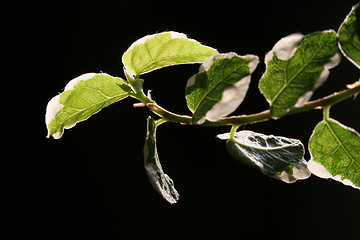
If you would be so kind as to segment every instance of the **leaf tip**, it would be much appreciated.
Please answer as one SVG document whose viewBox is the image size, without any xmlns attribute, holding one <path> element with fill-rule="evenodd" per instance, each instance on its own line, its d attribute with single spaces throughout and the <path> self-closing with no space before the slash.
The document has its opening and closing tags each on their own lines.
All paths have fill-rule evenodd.
<svg viewBox="0 0 360 240">
<path fill-rule="evenodd" d="M 295 53 L 297 48 L 297 45 L 301 42 L 304 37 L 304 35 L 299 33 L 295 33 L 282 38 L 276 43 L 271 51 L 267 53 L 265 57 L 265 61 L 266 63 L 273 58 L 273 54 L 275 53 L 278 59 L 285 61 L 290 59 Z"/>
<path fill-rule="evenodd" d="M 310 177 L 311 175 L 311 173 L 304 162 L 306 161 L 304 160 L 302 160 L 302 161 L 298 163 L 298 166 L 294 165 L 292 169 L 292 172 L 284 171 L 279 175 L 274 176 L 275 179 L 277 179 L 281 180 L 286 183 L 294 183 L 298 180 L 304 180 Z"/>
<path fill-rule="evenodd" d="M 311 172 L 308 167 L 305 160 L 302 160 L 306 163 L 304 165 L 296 166 L 293 167 L 293 176 L 297 179 L 303 180 L 309 178 L 311 176 Z"/>
<path fill-rule="evenodd" d="M 360 187 L 355 185 L 353 182 L 348 179 L 345 179 L 338 175 L 333 176 L 320 162 L 317 162 L 312 159 L 308 161 L 308 168 L 312 174 L 316 175 L 318 177 L 326 179 L 332 179 L 340 182 L 347 186 L 350 186 L 356 189 L 360 189 Z"/>
<path fill-rule="evenodd" d="M 58 113 L 64 106 L 64 105 L 60 103 L 60 94 L 52 98 L 48 103 L 46 109 L 45 119 L 45 123 L 48 129 L 48 133 L 47 137 L 48 139 L 51 135 L 52 136 L 55 138 L 53 139 L 57 139 L 61 137 L 62 133 L 60 133 L 52 132 L 50 124 L 55 118 Z"/>
</svg>

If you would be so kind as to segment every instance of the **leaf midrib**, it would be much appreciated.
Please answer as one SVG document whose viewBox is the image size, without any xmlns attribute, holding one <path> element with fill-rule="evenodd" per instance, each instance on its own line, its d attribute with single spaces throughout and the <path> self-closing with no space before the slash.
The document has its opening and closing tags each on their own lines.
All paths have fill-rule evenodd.
<svg viewBox="0 0 360 240">
<path fill-rule="evenodd" d="M 157 51 L 154 58 L 152 57 L 146 44 L 146 42 L 145 41 L 144 46 L 146 49 L 147 55 L 149 56 L 150 60 L 150 62 L 145 65 L 141 68 L 137 70 L 136 69 L 136 74 L 140 74 L 145 72 L 142 71 L 152 65 L 162 61 L 167 60 L 174 58 L 185 58 L 191 56 L 192 58 L 195 57 L 201 56 L 208 57 L 208 54 L 191 54 L 187 53 L 185 54 L 177 55 L 166 57 L 158 58 L 158 57 L 162 51 L 163 52 L 165 46 L 177 40 L 178 39 L 170 39 L 164 43 L 159 39 L 160 44 L 161 46 Z M 209 47 L 203 46 L 199 44 L 201 48 L 205 48 L 212 49 Z M 173 65 L 182 64 L 187 64 L 185 63 L 179 63 L 175 64 L 171 64 Z M 134 56 L 132 58 L 132 65 L 134 66 L 133 60 Z M 195 63 L 193 62 L 187 62 L 190 63 Z M 180 46 L 183 47 L 183 45 Z"/>
<path fill-rule="evenodd" d="M 166 57 L 160 58 L 158 60 L 150 62 L 151 63 L 147 64 L 136 72 L 136 74 L 139 74 L 146 73 L 142 71 L 151 65 L 154 64 L 155 64 L 164 60 L 167 60 L 173 58 L 183 58 L 191 56 L 194 57 L 203 56 L 205 57 L 209 55 L 207 54 L 184 54 L 179 57 L 179 55 L 170 57 Z M 171 65 L 161 66 L 163 67 L 177 65 L 191 63 L 198 63 L 198 61 L 190 61 L 188 62 L 184 62 L 172 64 Z"/>
<path fill-rule="evenodd" d="M 199 100 L 199 102 L 195 108 L 194 109 L 194 116 L 200 106 L 209 94 L 211 92 L 220 84 L 224 82 L 226 83 L 226 79 L 228 79 L 231 75 L 239 70 L 244 65 L 241 65 L 226 76 L 220 81 L 217 83 L 204 94 L 203 93 L 203 97 Z M 223 65 L 223 69 L 225 69 L 227 64 L 228 64 L 232 61 L 228 61 L 224 67 Z M 246 75 L 244 76 L 236 82 L 234 84 L 243 79 Z M 249 69 L 248 69 L 249 75 L 250 73 Z M 226 85 L 228 86 L 232 85 L 230 84 Z M 206 72 L 202 72 L 205 73 L 206 75 Z M 195 81 L 196 83 L 196 80 Z M 221 99 L 220 100 L 221 102 Z"/>
<path fill-rule="evenodd" d="M 358 166 L 360 167 L 360 163 L 358 163 L 352 155 L 342 143 L 335 133 L 333 129 L 331 127 L 329 123 L 329 120 L 324 120 L 325 123 L 328 128 L 338 143 L 339 145 L 345 152 L 350 158 L 352 161 L 352 162 L 349 166 L 349 167 L 354 163 Z M 347 172 L 349 168 L 348 167 L 345 171 L 345 173 Z"/>
<path fill-rule="evenodd" d="M 288 81 L 286 81 L 287 71 L 287 66 L 290 60 L 286 60 L 286 65 L 283 71 L 284 71 L 285 79 L 285 83 L 283 86 L 271 101 L 271 105 L 273 105 L 273 104 L 284 90 L 288 87 L 295 78 L 309 65 L 318 53 L 324 46 L 325 44 L 319 48 L 317 49 L 308 62 L 305 63 L 303 67 L 300 68 L 292 78 Z M 297 49 L 293 57 L 294 57 L 298 49 Z"/>
<path fill-rule="evenodd" d="M 64 108 L 68 108 L 76 110 L 77 112 L 68 116 L 65 120 L 61 122 L 56 119 L 56 117 L 63 109 L 63 108 L 59 111 L 53 120 L 57 121 L 61 126 L 61 127 L 65 127 L 63 126 L 66 121 L 76 115 L 93 107 L 100 104 L 104 103 L 104 102 L 112 100 L 119 97 L 122 98 L 127 96 L 129 94 L 127 93 L 121 93 L 116 95 L 115 95 L 111 97 L 107 97 L 103 100 L 90 105 L 90 106 L 83 108 L 84 109 L 79 109 L 64 105 Z M 101 110 L 100 108 L 99 110 Z M 76 121 L 75 123 L 77 123 Z M 53 126 L 52 128 L 54 128 Z"/>
<path fill-rule="evenodd" d="M 241 146 L 254 149 L 264 151 L 269 152 L 277 150 L 281 150 L 291 147 L 295 147 L 299 145 L 295 143 L 286 145 L 285 146 L 273 147 L 267 148 L 263 147 L 259 147 L 248 145 L 247 145 L 244 143 L 240 142 L 236 140 L 233 140 Z"/>
</svg>

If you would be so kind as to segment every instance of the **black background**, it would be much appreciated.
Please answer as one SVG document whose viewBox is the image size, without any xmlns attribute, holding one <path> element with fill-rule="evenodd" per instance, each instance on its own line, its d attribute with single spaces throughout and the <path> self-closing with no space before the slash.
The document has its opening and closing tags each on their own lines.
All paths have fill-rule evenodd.
<svg viewBox="0 0 360 240">
<path fill-rule="evenodd" d="M 359 234 L 360 191 L 336 182 L 315 177 L 289 185 L 267 177 L 259 172 L 242 165 L 228 155 L 224 142 L 214 138 L 217 134 L 229 131 L 228 127 L 213 128 L 164 124 L 158 130 L 158 150 L 164 170 L 174 181 L 180 196 L 179 203 L 171 205 L 162 199 L 152 188 L 144 171 L 142 151 L 146 130 L 146 117 L 151 113 L 146 109 L 133 108 L 134 99 L 126 99 L 109 107 L 72 129 L 66 131 L 60 140 L 47 139 L 44 120 L 46 104 L 52 97 L 61 92 L 68 81 L 86 72 L 105 72 L 111 75 L 123 77 L 121 58 L 123 52 L 136 40 L 146 35 L 169 30 L 183 32 L 190 37 L 224 52 L 234 51 L 241 55 L 256 54 L 262 60 L 253 76 L 249 92 L 244 102 L 234 114 L 248 114 L 268 109 L 268 104 L 258 90 L 257 83 L 265 69 L 263 57 L 280 38 L 295 32 L 306 34 L 321 30 L 337 29 L 356 1 L 263 1 L 238 1 L 181 1 L 177 2 L 127 1 L 80 1 L 34 0 L 24 3 L 14 1 L 8 5 L 3 5 L 2 33 L 4 65 L 2 98 L 6 101 L 3 111 L 3 156 L 1 162 L 1 224 L 3 239 L 17 239 L 21 236 L 34 239 L 133 239 L 141 236 L 181 238 L 188 237 L 234 239 L 259 239 L 264 237 L 278 239 L 357 239 Z M 145 75 L 145 89 L 153 89 L 152 96 L 159 104 L 172 111 L 182 114 L 189 114 L 184 97 L 184 89 L 187 79 L 198 70 L 199 65 L 182 65 L 162 69 Z M 243 129 L 300 139 L 306 145 L 313 129 L 323 116 L 320 110 L 286 117 L 280 120 L 244 126 Z M 340 66 L 332 70 L 328 81 L 314 94 L 313 100 L 344 88 L 346 84 L 356 81 L 359 77 L 358 70 L 344 58 Z M 359 100 L 348 100 L 333 107 L 331 116 L 346 125 L 360 130 L 359 115 Z"/>
</svg>

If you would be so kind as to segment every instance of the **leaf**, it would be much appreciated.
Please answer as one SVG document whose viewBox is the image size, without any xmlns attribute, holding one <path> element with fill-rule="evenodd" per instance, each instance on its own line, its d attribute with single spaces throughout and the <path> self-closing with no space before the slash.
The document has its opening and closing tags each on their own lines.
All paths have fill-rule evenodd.
<svg viewBox="0 0 360 240">
<path fill-rule="evenodd" d="M 159 160 L 156 144 L 156 125 L 154 119 L 148 116 L 147 123 L 147 134 L 145 143 L 144 148 L 144 163 L 147 174 L 151 183 L 157 192 L 167 201 L 172 204 L 177 202 L 179 198 L 179 194 L 174 187 L 174 184 L 172 180 L 168 175 L 164 173 Z"/>
<path fill-rule="evenodd" d="M 64 92 L 56 96 L 49 101 L 46 111 L 46 123 L 48 130 L 48 137 L 52 136 L 56 139 L 60 138 L 63 134 L 64 128 L 68 129 L 74 127 L 77 123 L 85 120 L 105 107 L 128 96 L 131 91 L 130 86 L 123 79 L 110 76 L 102 73 L 98 74 L 92 73 L 86 73 L 70 81 L 66 86 Z"/>
<path fill-rule="evenodd" d="M 349 13 L 340 27 L 338 31 L 339 47 L 343 54 L 355 65 L 360 69 L 360 16 L 359 3 L 352 8 L 351 13 Z"/>
<path fill-rule="evenodd" d="M 205 60 L 200 67 L 199 72 L 190 78 L 187 83 L 186 90 L 186 98 L 188 107 L 193 112 L 192 123 L 202 124 L 206 120 L 213 121 L 217 121 L 221 118 L 231 113 L 236 110 L 243 100 L 247 92 L 249 86 L 251 73 L 254 71 L 258 63 L 258 57 L 253 55 L 240 56 L 235 53 L 213 55 Z"/>
<path fill-rule="evenodd" d="M 307 179 L 310 175 L 306 162 L 303 158 L 304 154 L 304 146 L 299 140 L 276 136 L 271 135 L 269 136 L 263 134 L 250 131 L 240 131 L 235 133 L 234 139 L 231 139 L 229 133 L 222 134 L 217 136 L 219 138 L 228 141 L 226 142 L 228 152 L 236 159 L 245 164 L 260 170 L 263 174 L 283 181 L 287 183 L 292 183 L 299 179 Z"/>
<path fill-rule="evenodd" d="M 205 46 L 194 40 L 186 38 L 186 35 L 181 33 L 170 31 L 146 36 L 134 42 L 124 54 L 122 58 L 123 63 L 127 71 L 137 76 L 163 67 L 180 64 L 193 63 L 200 63 L 210 56 L 218 53 L 215 49 Z"/>
<path fill-rule="evenodd" d="M 331 178 L 341 182 L 344 184 L 360 189 L 360 135 L 355 130 L 343 125 L 335 120 L 330 118 L 328 118 L 320 122 L 315 128 L 309 142 L 309 148 L 311 155 L 311 159 L 308 163 L 308 166 L 311 172 L 317 176 L 323 178 Z"/>
<path fill-rule="evenodd" d="M 341 59 L 338 53 L 337 38 L 335 31 L 330 30 L 316 33 L 306 36 L 299 34 L 293 34 L 283 38 L 276 43 L 271 51 L 265 56 L 266 71 L 259 83 L 259 88 L 270 105 L 270 112 L 273 117 L 280 117 L 286 114 L 292 106 L 300 107 L 306 103 L 311 97 L 314 91 L 325 82 L 329 74 L 329 70 L 337 65 Z"/>
</svg>

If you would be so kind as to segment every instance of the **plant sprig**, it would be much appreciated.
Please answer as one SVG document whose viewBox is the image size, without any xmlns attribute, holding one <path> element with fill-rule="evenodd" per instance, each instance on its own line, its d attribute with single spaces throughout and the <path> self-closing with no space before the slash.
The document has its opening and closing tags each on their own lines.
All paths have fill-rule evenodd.
<svg viewBox="0 0 360 240">
<path fill-rule="evenodd" d="M 251 54 L 241 56 L 235 53 L 219 53 L 216 49 L 203 45 L 181 33 L 173 32 L 165 32 L 146 36 L 133 43 L 122 57 L 126 80 L 105 74 L 88 73 L 71 80 L 66 86 L 64 91 L 49 101 L 46 114 L 46 123 L 48 130 L 48 137 L 53 136 L 56 140 L 63 135 L 64 129 L 68 129 L 85 120 L 105 107 L 130 96 L 138 101 L 133 107 L 146 107 L 160 119 L 149 117 L 147 121 L 147 133 L 144 148 L 144 164 L 151 183 L 164 199 L 171 203 L 178 202 L 179 196 L 172 180 L 162 169 L 159 158 L 156 143 L 156 128 L 167 121 L 185 125 L 212 126 L 231 126 L 230 132 L 218 135 L 219 139 L 226 140 L 227 151 L 236 159 L 245 164 L 256 168 L 270 177 L 289 183 L 308 178 L 311 173 L 323 178 L 331 178 L 356 188 L 360 188 L 360 133 L 330 118 L 329 113 L 331 107 L 360 93 L 360 80 L 348 85 L 346 89 L 316 100 L 309 101 L 314 91 L 326 82 L 331 70 L 339 64 L 342 54 L 359 68 L 360 64 L 360 34 L 357 30 L 360 23 L 358 5 L 355 5 L 338 30 L 328 30 L 307 35 L 292 34 L 279 40 L 265 56 L 266 71 L 259 81 L 259 89 L 269 104 L 269 109 L 258 113 L 236 116 L 230 116 L 244 100 L 251 80 L 251 76 L 259 63 L 259 58 Z M 168 66 L 201 62 L 199 72 L 188 79 L 185 90 L 187 106 L 193 115 L 182 115 L 168 111 L 153 100 L 150 93 L 145 94 L 143 88 L 145 81 L 140 75 Z M 241 125 L 282 118 L 287 115 L 300 113 L 317 109 L 324 109 L 324 118 L 315 128 L 309 142 L 309 149 L 312 158 L 308 161 L 304 160 L 305 147 L 299 140 L 247 131 L 237 131 Z"/>
</svg>

